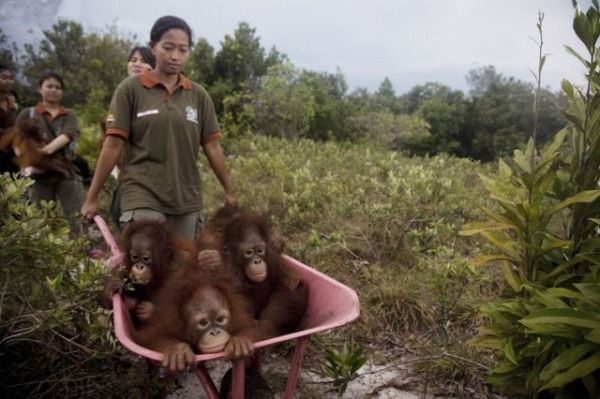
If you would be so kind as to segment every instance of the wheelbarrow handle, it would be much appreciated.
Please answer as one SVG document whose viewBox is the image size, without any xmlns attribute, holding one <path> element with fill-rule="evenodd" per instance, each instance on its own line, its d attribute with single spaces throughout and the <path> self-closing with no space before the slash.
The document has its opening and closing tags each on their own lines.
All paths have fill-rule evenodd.
<svg viewBox="0 0 600 399">
<path fill-rule="evenodd" d="M 109 267 L 115 267 L 121 264 L 123 257 L 122 253 L 103 218 L 99 215 L 95 215 L 93 219 L 101 233 L 106 243 L 109 247 L 111 253 L 111 257 L 109 260 Z"/>
</svg>

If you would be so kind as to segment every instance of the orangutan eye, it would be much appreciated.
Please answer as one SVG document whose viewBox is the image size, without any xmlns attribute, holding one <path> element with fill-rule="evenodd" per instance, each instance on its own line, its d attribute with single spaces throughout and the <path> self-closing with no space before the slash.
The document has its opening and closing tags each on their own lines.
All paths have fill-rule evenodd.
<svg viewBox="0 0 600 399">
<path fill-rule="evenodd" d="M 245 257 L 249 258 L 253 256 L 254 250 L 252 249 L 246 249 L 244 252 Z"/>
<path fill-rule="evenodd" d="M 151 257 L 146 255 L 142 257 L 142 262 L 146 264 L 150 264 L 152 261 Z"/>
<path fill-rule="evenodd" d="M 202 329 L 208 328 L 209 322 L 205 317 L 198 322 L 198 326 Z"/>
<path fill-rule="evenodd" d="M 257 253 L 262 256 L 263 255 L 265 254 L 265 249 L 261 247 L 257 249 Z"/>
<path fill-rule="evenodd" d="M 139 256 L 138 258 L 137 254 L 132 254 L 131 253 L 130 258 L 133 263 L 137 263 L 139 260 Z"/>
<path fill-rule="evenodd" d="M 227 317 L 223 315 L 221 315 L 216 318 L 216 322 L 221 325 L 224 325 L 226 322 L 227 321 Z"/>
</svg>

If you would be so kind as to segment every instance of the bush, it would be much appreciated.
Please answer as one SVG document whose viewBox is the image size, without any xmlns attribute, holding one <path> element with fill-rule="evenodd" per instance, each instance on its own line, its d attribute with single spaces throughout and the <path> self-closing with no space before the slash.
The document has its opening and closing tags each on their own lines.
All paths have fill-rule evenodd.
<svg viewBox="0 0 600 399">
<path fill-rule="evenodd" d="M 0 304 L 0 396 L 13 398 L 52 397 L 70 398 L 147 397 L 157 390 L 158 385 L 147 381 L 145 374 L 118 360 L 121 352 L 112 335 L 109 314 L 98 307 L 95 293 L 101 289 L 105 274 L 102 262 L 89 259 L 84 253 L 90 242 L 84 238 L 69 238 L 69 227 L 65 220 L 58 216 L 53 203 L 44 204 L 43 210 L 33 206 L 26 200 L 25 192 L 32 181 L 25 179 L 13 180 L 6 174 L 0 176 L 0 284 L 2 288 Z"/>
<path fill-rule="evenodd" d="M 571 104 L 563 113 L 572 125 L 557 133 L 551 144 L 538 154 L 531 139 L 524 153 L 517 149 L 511 163 L 500 162 L 500 173 L 497 179 L 482 177 L 485 186 L 498 206 L 498 211 L 487 210 L 488 221 L 465 226 L 464 234 L 482 234 L 496 249 L 496 253 L 480 257 L 478 262 L 495 262 L 499 264 L 511 289 L 501 298 L 482 305 L 481 310 L 490 323 L 482 329 L 475 343 L 496 350 L 500 362 L 488 378 L 489 382 L 513 397 L 598 397 L 600 380 L 600 250 L 599 231 L 600 191 L 597 184 L 600 179 L 600 94 L 598 87 L 600 76 L 596 59 L 600 32 L 600 11 L 595 0 L 587 12 L 575 11 L 574 28 L 589 54 L 589 62 L 569 48 L 587 68 L 588 87 L 585 93 L 573 88 L 569 82 L 563 80 L 563 89 Z"/>
<path fill-rule="evenodd" d="M 456 278 L 447 268 L 467 269 L 464 256 L 470 252 L 473 241 L 457 235 L 460 226 L 481 216 L 475 205 L 483 203 L 476 172 L 484 169 L 476 163 L 447 156 L 427 158 L 407 158 L 391 151 L 356 145 L 298 140 L 293 141 L 247 135 L 223 143 L 229 156 L 228 163 L 242 205 L 269 212 L 276 227 L 287 240 L 287 251 L 312 266 L 357 289 L 363 309 L 360 323 L 355 326 L 363 337 L 431 328 L 442 310 L 450 315 L 452 305 L 439 305 L 437 294 L 446 290 L 433 284 L 423 285 L 424 281 Z M 204 191 L 208 212 L 220 205 L 223 191 L 207 170 Z M 457 289 L 447 295 L 458 294 L 458 298 L 467 291 L 480 289 L 477 279 L 487 284 L 478 272 L 454 285 Z M 462 285 L 467 279 L 471 283 L 466 290 Z M 461 310 L 468 307 L 461 303 Z"/>
</svg>

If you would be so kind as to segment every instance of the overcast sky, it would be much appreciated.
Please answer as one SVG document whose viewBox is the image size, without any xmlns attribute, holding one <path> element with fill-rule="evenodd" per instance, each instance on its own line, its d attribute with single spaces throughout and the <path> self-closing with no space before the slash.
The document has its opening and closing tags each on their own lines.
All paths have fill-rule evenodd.
<svg viewBox="0 0 600 399">
<path fill-rule="evenodd" d="M 385 77 L 389 77 L 399 95 L 417 85 L 433 80 L 467 92 L 466 75 L 470 69 L 493 64 L 502 74 L 528 81 L 533 81 L 530 71 L 537 66 L 537 48 L 531 38 L 538 38 L 536 24 L 539 10 L 544 11 L 544 52 L 549 54 L 543 74 L 543 84 L 558 91 L 562 77 L 582 85 L 582 67 L 563 49 L 566 44 L 583 51 L 572 29 L 573 8 L 570 0 L 278 0 L 140 0 L 41 0 L 41 3 L 54 3 L 56 16 L 80 21 L 87 30 L 98 30 L 114 22 L 122 33 L 136 34 L 140 42 L 147 42 L 152 24 L 159 16 L 170 14 L 184 18 L 192 27 L 195 38 L 204 36 L 217 51 L 225 34 L 231 34 L 240 21 L 245 21 L 255 28 L 263 46 L 268 49 L 272 46 L 287 54 L 295 66 L 311 70 L 333 72 L 339 67 L 346 78 L 350 88 L 365 87 L 373 92 Z M 24 3 L 36 3 L 32 0 L 2 0 L 0 27 L 13 39 L 26 37 L 22 30 L 31 22 L 19 21 L 18 8 Z M 584 9 L 589 4 L 587 0 L 579 2 Z M 40 24 L 51 24 L 52 20 L 42 20 Z"/>
</svg>

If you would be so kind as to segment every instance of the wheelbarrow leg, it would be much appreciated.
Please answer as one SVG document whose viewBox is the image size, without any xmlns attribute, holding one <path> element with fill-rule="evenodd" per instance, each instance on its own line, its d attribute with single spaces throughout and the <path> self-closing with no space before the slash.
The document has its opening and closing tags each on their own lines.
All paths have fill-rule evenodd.
<svg viewBox="0 0 600 399">
<path fill-rule="evenodd" d="M 212 379 L 208 373 L 203 363 L 204 362 L 198 362 L 194 370 L 200 382 L 203 387 L 208 399 L 219 399 L 219 394 L 214 383 Z"/>
<path fill-rule="evenodd" d="M 232 392 L 231 399 L 244 399 L 245 375 L 245 360 L 243 359 L 233 361 L 232 386 Z"/>
<path fill-rule="evenodd" d="M 299 338 L 298 337 L 292 361 L 289 378 L 288 379 L 284 399 L 292 399 L 294 393 L 295 387 L 299 374 L 307 342 L 308 336 L 303 336 Z"/>
</svg>

